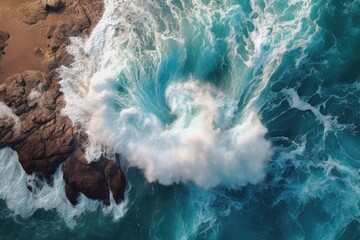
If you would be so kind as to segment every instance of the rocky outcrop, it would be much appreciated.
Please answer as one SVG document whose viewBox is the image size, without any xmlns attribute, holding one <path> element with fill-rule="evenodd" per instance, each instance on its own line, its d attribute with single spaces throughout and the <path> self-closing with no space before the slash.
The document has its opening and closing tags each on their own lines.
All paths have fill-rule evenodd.
<svg viewBox="0 0 360 240">
<path fill-rule="evenodd" d="M 108 158 L 103 156 L 95 162 L 88 163 L 84 156 L 86 146 L 84 141 L 78 137 L 79 132 L 75 130 L 71 121 L 68 117 L 62 115 L 61 110 L 65 104 L 63 95 L 60 91 L 59 80 L 56 68 L 61 65 L 70 65 L 73 60 L 66 50 L 66 46 L 70 43 L 69 37 L 89 34 L 92 23 L 96 22 L 95 18 L 102 10 L 102 0 L 66 0 L 66 7 L 64 0 L 53 1 L 38 0 L 34 2 L 26 3 L 27 9 L 23 6 L 21 11 L 27 24 L 35 24 L 40 20 L 46 19 L 47 14 L 53 14 L 50 12 L 65 8 L 60 12 L 61 16 L 60 21 L 48 23 L 48 31 L 44 36 L 47 40 L 47 45 L 37 50 L 42 53 L 44 71 L 26 71 L 8 78 L 4 84 L 0 86 L 0 99 L 19 119 L 14 119 L 10 117 L 0 118 L 0 148 L 10 147 L 18 153 L 20 162 L 26 173 L 31 174 L 35 173 L 39 179 L 46 179 L 48 184 L 52 184 L 52 176 L 62 162 L 65 184 L 65 192 L 70 202 L 76 205 L 78 195 L 82 193 L 89 198 L 101 200 L 106 204 L 110 204 L 110 191 L 118 204 L 123 200 L 126 183 L 125 176 L 115 156 Z M 0 47 L 2 39 L 7 39 L 8 35 L 0 33 Z"/>
<path fill-rule="evenodd" d="M 60 11 L 62 9 L 66 6 L 66 1 L 64 0 L 35 0 L 37 1 L 29 2 L 25 3 L 20 6 L 19 11 L 19 16 L 20 20 L 27 24 L 32 25 L 33 25 L 39 22 L 38 21 L 46 19 L 49 13 L 54 12 Z"/>
<path fill-rule="evenodd" d="M 39 21 L 41 20 L 45 20 L 47 18 L 48 12 L 44 9 L 40 0 L 37 1 L 29 2 L 28 2 L 21 5 L 18 11 L 20 11 L 18 15 L 20 20 L 27 24 L 31 25 L 35 24 Z"/>
<path fill-rule="evenodd" d="M 42 5 L 45 10 L 49 12 L 50 11 L 57 11 L 64 7 L 65 5 L 65 0 L 41 0 Z"/>
<path fill-rule="evenodd" d="M 7 32 L 3 31 L 0 28 L 0 61 L 1 59 L 1 55 L 5 54 L 4 53 L 4 50 L 6 45 L 6 41 L 8 40 L 10 36 Z"/>
<path fill-rule="evenodd" d="M 20 123 L 16 127 L 14 121 L 9 123 L 8 121 L 4 124 L 0 119 L 0 125 L 3 123 L 3 127 L 0 132 L 0 148 L 7 146 L 11 147 L 18 152 L 20 162 L 27 174 L 36 173 L 41 177 L 51 181 L 51 177 L 57 168 L 74 149 L 73 130 L 71 121 L 66 117 L 60 115 L 59 108 L 56 107 L 56 103 L 60 95 L 58 83 L 54 82 L 51 86 L 46 80 L 43 73 L 32 71 L 26 71 L 25 73 L 15 75 L 7 79 L 0 91 L 0 100 L 7 105 L 20 120 Z"/>
<path fill-rule="evenodd" d="M 0 29 L 0 61 L 2 57 L 3 54 L 4 56 L 5 52 L 4 50 L 6 46 L 6 43 L 10 36 L 9 33 L 6 32 Z M 0 66 L 0 73 L 1 71 L 1 64 Z"/>
<path fill-rule="evenodd" d="M 110 192 L 111 192 L 117 204 L 123 201 L 126 182 L 124 175 L 118 163 L 103 156 L 93 162 L 88 163 L 84 156 L 84 151 L 80 148 L 64 163 L 63 172 L 64 172 L 65 188 L 66 194 L 71 203 L 76 204 L 79 193 L 82 193 L 89 198 L 94 199 L 102 199 L 105 205 L 110 205 Z"/>
<path fill-rule="evenodd" d="M 67 20 L 54 24 L 49 25 L 46 35 L 46 37 L 48 40 L 46 57 L 44 63 L 46 71 L 50 72 L 55 69 L 61 65 L 69 66 L 73 60 L 72 56 L 67 53 L 66 48 L 70 43 L 69 37 L 81 35 L 87 33 L 83 32 L 91 27 L 91 23 L 89 18 L 85 12 L 84 7 L 77 2 L 72 2 L 68 4 L 66 11 L 63 14 Z"/>
</svg>

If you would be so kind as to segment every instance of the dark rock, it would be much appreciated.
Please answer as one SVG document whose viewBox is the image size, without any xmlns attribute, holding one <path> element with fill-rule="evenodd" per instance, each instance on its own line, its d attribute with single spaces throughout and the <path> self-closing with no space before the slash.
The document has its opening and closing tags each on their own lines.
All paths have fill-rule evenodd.
<svg viewBox="0 0 360 240">
<path fill-rule="evenodd" d="M 5 53 L 4 50 L 6 46 L 6 43 L 10 36 L 7 32 L 3 31 L 0 28 L 0 59 L 1 61 L 2 55 L 6 54 Z M 0 68 L 0 73 L 1 71 L 1 66 Z"/>
<path fill-rule="evenodd" d="M 53 11 L 57 11 L 65 7 L 65 0 L 41 0 L 42 7 L 48 12 Z"/>
<path fill-rule="evenodd" d="M 6 41 L 8 40 L 10 36 L 7 32 L 0 30 L 0 54 L 1 52 L 0 57 L 1 60 L 1 54 L 5 53 L 3 52 L 6 45 Z"/>
<path fill-rule="evenodd" d="M 7 31 L 0 30 L 0 42 L 6 42 L 9 38 L 10 37 L 9 33 L 5 32 Z"/>
<path fill-rule="evenodd" d="M 78 194 L 80 193 L 68 184 L 65 184 L 65 192 L 67 197 L 71 204 L 76 205 L 78 202 L 78 200 L 77 200 L 80 194 Z"/>
<path fill-rule="evenodd" d="M 47 39 L 51 39 L 55 30 L 57 26 L 58 25 L 53 24 L 49 26 L 47 32 L 46 37 L 47 35 Z"/>
<path fill-rule="evenodd" d="M 125 175 L 122 170 L 119 166 L 118 163 L 118 159 L 117 162 L 112 161 L 106 166 L 105 171 L 106 175 L 109 185 L 109 187 L 113 195 L 115 202 L 118 204 L 124 200 L 124 194 L 126 186 L 126 180 Z"/>
<path fill-rule="evenodd" d="M 84 156 L 84 151 L 79 148 L 74 155 L 73 155 L 63 164 L 63 175 L 65 182 L 65 188 L 69 201 L 74 204 L 76 203 L 74 196 L 78 196 L 78 193 L 82 193 L 89 198 L 96 200 L 101 200 L 106 205 L 110 205 L 110 191 L 111 191 L 116 202 L 119 203 L 124 199 L 124 194 L 126 183 L 124 175 L 118 163 L 103 156 L 95 162 L 88 163 Z"/>
<path fill-rule="evenodd" d="M 44 56 L 43 50 L 39 47 L 36 47 L 34 50 L 34 52 L 37 56 L 42 57 Z"/>
</svg>

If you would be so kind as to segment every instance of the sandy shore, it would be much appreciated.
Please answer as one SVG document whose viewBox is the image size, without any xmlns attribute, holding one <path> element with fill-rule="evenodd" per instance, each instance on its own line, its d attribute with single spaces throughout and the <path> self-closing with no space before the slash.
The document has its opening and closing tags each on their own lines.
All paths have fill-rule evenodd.
<svg viewBox="0 0 360 240">
<path fill-rule="evenodd" d="M 20 20 L 21 13 L 19 11 L 23 4 L 30 2 L 27 0 L 0 0 L 0 28 L 10 34 L 10 38 L 7 42 L 7 46 L 5 49 L 5 55 L 2 56 L 0 64 L 1 68 L 0 73 L 0 84 L 2 84 L 6 79 L 14 74 L 29 70 L 36 70 L 43 71 L 42 62 L 47 42 L 46 36 L 49 25 L 58 21 L 59 15 L 58 13 L 49 14 L 45 20 L 40 20 L 37 24 L 29 25 Z"/>
<path fill-rule="evenodd" d="M 7 46 L 5 49 L 5 55 L 3 55 L 0 63 L 1 67 L 0 78 L 0 85 L 10 76 L 16 73 L 19 73 L 25 70 L 41 70 L 41 57 L 35 53 L 35 50 L 46 43 L 45 39 L 43 37 L 46 27 L 44 23 L 40 23 L 30 26 L 20 21 L 18 17 L 18 7 L 27 0 L 2 0 L 0 3 L 0 29 L 7 31 L 10 35 L 10 38 L 7 42 Z"/>
<path fill-rule="evenodd" d="M 48 52 L 49 42 L 47 37 L 50 25 L 55 25 L 69 21 L 63 18 L 64 16 L 62 10 L 49 13 L 45 20 L 40 20 L 35 24 L 31 25 L 24 23 L 23 18 L 24 14 L 19 10 L 29 8 L 25 5 L 36 3 L 31 0 L 0 0 L 0 30 L 8 32 L 10 36 L 5 49 L 5 55 L 1 56 L 0 67 L 0 86 L 9 77 L 17 73 L 21 73 L 27 70 L 45 71 L 46 66 L 44 66 L 44 53 Z M 68 0 L 67 3 L 72 3 L 77 2 L 83 6 L 87 16 L 90 20 L 91 27 L 94 27 L 102 14 L 102 1 L 96 0 L 91 1 L 87 0 Z"/>
</svg>

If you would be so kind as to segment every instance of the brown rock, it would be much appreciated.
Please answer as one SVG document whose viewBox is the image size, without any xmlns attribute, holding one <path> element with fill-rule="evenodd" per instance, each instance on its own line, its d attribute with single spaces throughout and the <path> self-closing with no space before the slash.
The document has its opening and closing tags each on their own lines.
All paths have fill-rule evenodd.
<svg viewBox="0 0 360 240">
<path fill-rule="evenodd" d="M 1 43 L 5 43 L 9 38 L 10 36 L 8 32 L 7 34 L 7 32 L 0 29 L 0 46 L 1 48 Z"/>
<path fill-rule="evenodd" d="M 37 22 L 41 20 L 45 20 L 47 17 L 48 13 L 43 7 L 41 1 L 32 1 L 34 2 L 29 2 L 21 4 L 19 11 L 20 20 L 27 24 L 32 25 L 37 23 Z"/>
<path fill-rule="evenodd" d="M 82 6 L 85 11 L 86 15 L 89 17 L 92 26 L 95 26 L 96 24 L 100 19 L 102 15 L 104 8 L 104 1 L 102 0 L 95 0 L 91 1 L 91 5 L 86 3 L 90 0 L 78 0 L 79 4 Z"/>
<path fill-rule="evenodd" d="M 65 192 L 67 197 L 71 204 L 76 205 L 78 202 L 78 200 L 77 200 L 79 196 L 80 195 L 78 191 L 73 188 L 68 184 L 66 184 L 65 187 Z"/>
<path fill-rule="evenodd" d="M 111 191 L 117 204 L 123 200 L 126 183 L 126 179 L 118 163 L 105 157 L 101 157 L 98 161 L 88 164 L 83 153 L 86 148 L 87 138 L 86 134 L 79 133 L 76 139 L 74 135 L 75 129 L 81 129 L 81 125 L 74 128 L 69 118 L 60 114 L 61 110 L 65 104 L 64 97 L 60 90 L 58 74 L 55 69 L 61 65 L 70 65 L 73 59 L 66 50 L 66 46 L 70 43 L 69 37 L 87 34 L 102 13 L 103 7 L 103 0 L 67 0 L 66 5 L 64 0 L 37 0 L 21 5 L 18 11 L 22 16 L 20 20 L 28 24 L 35 24 L 40 20 L 45 20 L 52 11 L 58 11 L 59 20 L 48 25 L 48 31 L 43 35 L 47 40 L 47 46 L 40 46 L 35 49 L 35 53 L 44 60 L 44 72 L 34 71 L 26 71 L 20 74 L 16 74 L 8 78 L 4 84 L 0 86 L 0 101 L 7 105 L 19 118 L 20 123 L 16 129 L 14 120 L 10 118 L 0 119 L 0 148 L 9 147 L 18 152 L 20 162 L 24 170 L 29 174 L 35 173 L 39 179 L 45 178 L 50 185 L 52 176 L 60 164 L 64 163 L 65 192 L 70 202 L 76 204 L 80 192 L 90 198 L 101 200 L 106 204 L 110 204 L 110 193 Z M 6 45 L 5 41 L 10 37 L 7 33 L 0 31 L 0 49 Z M 30 184 L 28 188 L 32 191 L 38 188 L 34 184 Z"/>
<path fill-rule="evenodd" d="M 112 161 L 106 166 L 105 171 L 106 175 L 109 185 L 109 187 L 113 195 L 115 202 L 118 204 L 124 200 L 124 194 L 126 186 L 126 182 L 125 175 L 122 170 L 119 166 L 118 163 L 118 157 L 116 154 L 117 162 L 113 161 Z"/>
<path fill-rule="evenodd" d="M 21 141 L 21 144 L 14 143 L 9 146 L 17 151 L 19 156 L 19 160 L 24 169 L 28 174 L 37 173 L 48 179 L 54 174 L 58 166 L 72 153 L 74 146 L 71 121 L 67 118 L 63 117 L 57 117 L 49 122 L 44 127 L 31 129 L 29 134 L 21 134 L 27 137 Z"/>
<path fill-rule="evenodd" d="M 0 59 L 1 61 L 1 57 L 4 53 L 4 51 L 6 44 L 6 43 L 10 36 L 7 32 L 3 31 L 0 28 Z"/>
<path fill-rule="evenodd" d="M 41 0 L 42 7 L 47 11 L 57 11 L 65 7 L 65 0 Z"/>
<path fill-rule="evenodd" d="M 74 196 L 78 193 L 82 193 L 91 199 L 103 201 L 106 205 L 110 205 L 110 189 L 117 203 L 119 203 L 124 199 L 124 194 L 126 182 L 124 175 L 119 165 L 114 161 L 112 161 L 103 156 L 95 162 L 88 163 L 84 156 L 84 152 L 82 149 L 78 149 L 75 154 L 70 157 L 64 164 L 63 168 L 64 178 L 66 185 L 65 187 L 68 199 L 72 204 L 76 203 Z"/>
<path fill-rule="evenodd" d="M 67 4 L 66 9 L 62 14 L 64 20 L 56 24 L 50 24 L 47 30 L 46 37 L 48 40 L 48 47 L 47 51 L 48 53 L 45 58 L 44 65 L 45 65 L 46 73 L 51 74 L 52 71 L 61 65 L 70 66 L 73 61 L 73 56 L 69 55 L 66 49 L 67 45 L 70 45 L 69 37 L 76 36 L 83 34 L 85 30 L 90 28 L 91 22 L 82 5 L 75 1 L 71 1 Z"/>
<path fill-rule="evenodd" d="M 0 148 L 7 146 L 11 147 L 18 152 L 20 162 L 27 174 L 36 173 L 50 180 L 52 174 L 56 171 L 57 167 L 71 154 L 74 148 L 74 141 L 72 128 L 72 124 L 69 118 L 60 115 L 46 104 L 42 107 L 41 99 L 29 99 L 29 96 L 33 89 L 42 84 L 46 85 L 44 76 L 41 72 L 31 71 L 27 71 L 22 74 L 15 75 L 9 78 L 4 85 L 4 89 L 0 93 L 0 101 L 4 102 L 21 119 L 20 129 L 13 130 L 14 122 L 7 119 L 0 119 L 0 126 L 3 126 L 0 132 Z M 51 93 L 53 89 L 49 88 L 46 92 L 50 99 L 56 99 L 57 96 Z M 53 88 L 58 87 L 55 84 Z M 57 88 L 54 92 L 58 92 Z"/>
</svg>

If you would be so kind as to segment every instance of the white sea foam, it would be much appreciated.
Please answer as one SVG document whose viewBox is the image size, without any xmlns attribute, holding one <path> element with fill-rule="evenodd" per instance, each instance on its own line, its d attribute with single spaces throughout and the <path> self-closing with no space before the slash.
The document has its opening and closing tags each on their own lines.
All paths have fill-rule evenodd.
<svg viewBox="0 0 360 240">
<path fill-rule="evenodd" d="M 328 115 L 323 115 L 320 111 L 320 106 L 313 106 L 305 101 L 301 100 L 299 96 L 295 90 L 293 89 L 283 89 L 281 92 L 288 96 L 288 101 L 291 108 L 293 108 L 297 109 L 301 111 L 307 111 L 307 110 L 311 111 L 319 122 L 323 125 L 324 129 L 324 138 L 328 133 L 328 132 L 332 130 L 333 131 L 337 129 L 344 129 L 348 126 L 341 124 L 338 123 L 336 117 L 335 117 Z"/>
<path fill-rule="evenodd" d="M 227 0 L 222 4 L 212 2 L 208 5 L 198 1 L 177 4 L 170 1 L 161 2 L 132 2 L 125 4 L 121 1 L 107 0 L 103 17 L 88 40 L 74 38 L 68 51 L 76 57 L 72 68 L 61 67 L 60 72 L 62 79 L 61 85 L 67 102 L 64 112 L 76 123 L 80 123 L 90 137 L 90 145 L 87 152 L 88 159 L 95 159 L 108 148 L 121 153 L 127 158 L 129 166 L 141 168 L 148 181 L 158 181 L 163 184 L 191 181 L 201 186 L 210 187 L 221 184 L 232 187 L 262 181 L 265 165 L 272 155 L 271 144 L 265 139 L 266 129 L 262 124 L 255 105 L 256 101 L 269 80 L 280 64 L 285 53 L 299 48 L 310 40 L 316 30 L 310 28 L 305 35 L 300 23 L 310 14 L 309 2 L 295 0 L 288 3 L 286 10 L 295 9 L 299 12 L 288 20 L 282 19 L 270 2 L 263 5 L 251 0 L 250 5 L 254 11 L 253 17 L 245 18 L 240 5 L 232 5 Z M 224 23 L 237 18 L 236 14 L 240 15 L 239 24 L 230 26 L 232 35 L 226 39 L 230 48 L 219 55 L 216 49 L 217 39 L 213 32 L 213 25 L 217 18 Z M 230 61 L 230 72 L 224 75 L 221 83 L 215 86 L 207 83 L 203 78 L 208 74 L 228 50 Z M 247 60 L 232 51 L 242 45 L 236 41 L 237 27 L 252 21 L 253 29 L 248 28 L 249 34 L 241 36 L 246 44 Z M 192 76 L 181 74 L 189 58 L 193 60 Z M 165 121 L 160 115 L 167 112 L 175 118 L 171 122 Z M 242 104 L 238 106 L 239 99 L 243 99 Z M 187 52 L 190 43 L 192 51 Z"/>
<path fill-rule="evenodd" d="M 263 138 L 267 130 L 261 123 L 255 113 L 248 113 L 233 127 L 228 127 L 233 115 L 234 105 L 228 105 L 227 98 L 208 85 L 204 86 L 194 80 L 190 80 L 182 84 L 178 83 L 169 86 L 166 93 L 169 109 L 177 118 L 172 124 L 164 126 L 154 115 L 142 112 L 135 108 L 129 108 L 122 111 L 118 114 L 112 112 L 109 108 L 104 108 L 94 117 L 88 123 L 89 132 L 93 139 L 101 139 L 101 143 L 113 147 L 127 158 L 130 166 L 134 166 L 143 169 L 145 176 L 150 182 L 157 181 L 163 184 L 170 184 L 174 182 L 192 181 L 201 186 L 210 187 L 222 184 L 229 186 L 245 185 L 249 182 L 256 183 L 264 177 L 264 165 L 271 155 L 270 143 Z"/>
<path fill-rule="evenodd" d="M 14 127 L 17 128 L 19 127 L 20 123 L 19 117 L 13 113 L 13 112 L 7 105 L 2 102 L 0 102 L 0 119 L 6 119 L 8 120 L 12 119 L 13 120 L 15 124 Z"/>
<path fill-rule="evenodd" d="M 53 187 L 48 186 L 46 183 L 39 182 L 35 176 L 26 174 L 19 163 L 17 153 L 9 148 L 0 149 L 0 179 L 2 186 L 0 189 L 0 198 L 4 200 L 10 210 L 23 217 L 29 217 L 38 209 L 50 210 L 55 209 L 58 213 L 66 222 L 70 227 L 74 226 L 79 216 L 86 211 L 94 211 L 103 205 L 100 202 L 91 200 L 82 195 L 80 197 L 79 204 L 75 207 L 67 200 L 64 189 L 64 183 L 61 170 L 60 169 L 55 173 Z M 112 204 L 108 207 L 103 207 L 103 212 L 106 214 L 112 214 L 115 220 L 116 220 L 123 216 L 126 212 L 127 201 L 117 206 L 112 199 Z M 32 187 L 32 193 L 28 189 L 28 185 Z"/>
<path fill-rule="evenodd" d="M 40 98 L 42 93 L 43 93 L 43 85 L 41 82 L 40 84 L 31 90 L 28 96 L 28 100 L 32 100 Z"/>
</svg>

